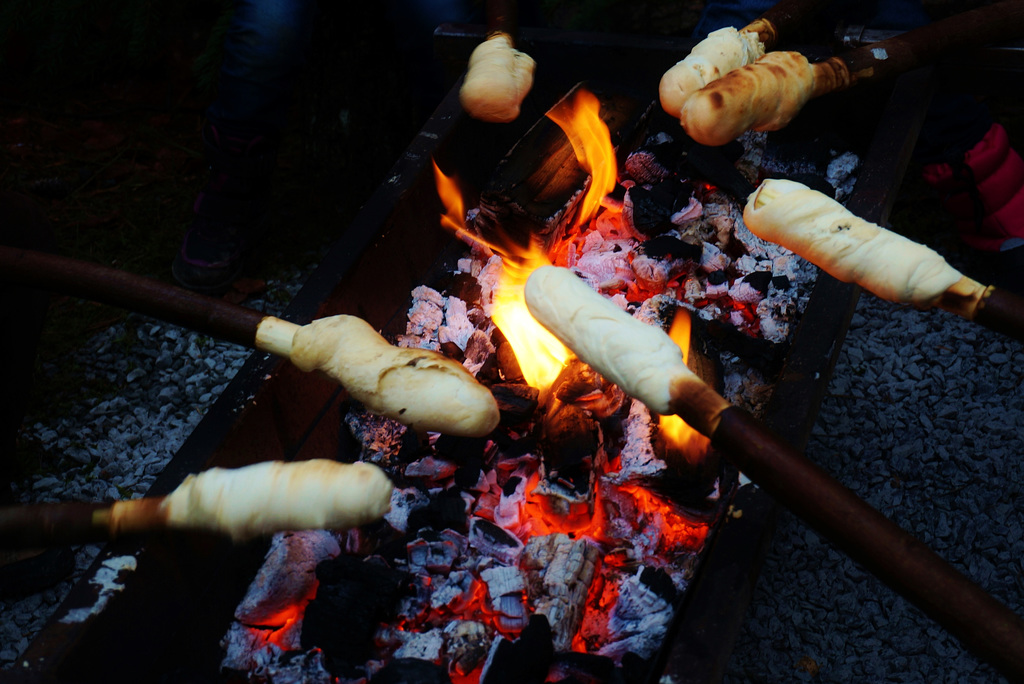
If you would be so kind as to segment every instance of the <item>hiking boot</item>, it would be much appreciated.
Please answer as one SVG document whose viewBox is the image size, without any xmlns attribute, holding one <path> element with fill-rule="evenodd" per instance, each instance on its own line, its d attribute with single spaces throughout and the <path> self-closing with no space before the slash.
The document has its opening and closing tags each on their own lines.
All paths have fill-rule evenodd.
<svg viewBox="0 0 1024 684">
<path fill-rule="evenodd" d="M 184 288 L 212 295 L 223 292 L 243 273 L 246 259 L 262 237 L 264 220 L 269 203 L 272 177 L 276 164 L 278 142 L 269 136 L 232 135 L 208 123 L 203 129 L 203 140 L 210 162 L 210 177 L 194 204 L 194 219 L 172 264 L 172 275 Z"/>
</svg>

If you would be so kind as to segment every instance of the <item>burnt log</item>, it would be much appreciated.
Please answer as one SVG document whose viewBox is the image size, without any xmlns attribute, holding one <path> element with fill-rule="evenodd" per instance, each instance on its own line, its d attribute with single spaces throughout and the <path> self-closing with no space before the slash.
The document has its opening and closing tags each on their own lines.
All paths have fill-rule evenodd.
<svg viewBox="0 0 1024 684">
<path fill-rule="evenodd" d="M 579 163 L 569 138 L 557 124 L 545 115 L 532 127 L 499 163 L 489 181 L 480 194 L 479 211 L 471 229 L 490 244 L 499 245 L 510 244 L 526 249 L 535 237 L 547 248 L 560 236 L 560 229 L 570 225 L 590 175 Z M 555 107 L 574 98 L 579 90 L 586 89 L 596 95 L 600 103 L 600 118 L 608 127 L 615 150 L 623 150 L 633 147 L 654 104 L 594 82 L 584 82 L 576 85 Z"/>
</svg>

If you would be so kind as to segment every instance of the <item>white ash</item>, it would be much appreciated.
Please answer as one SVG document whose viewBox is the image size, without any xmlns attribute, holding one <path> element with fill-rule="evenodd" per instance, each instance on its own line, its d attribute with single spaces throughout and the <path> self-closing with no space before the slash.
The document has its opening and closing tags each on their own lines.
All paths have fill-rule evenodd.
<svg viewBox="0 0 1024 684">
<path fill-rule="evenodd" d="M 620 470 L 605 476 L 607 480 L 616 484 L 622 484 L 631 480 L 653 476 L 664 471 L 667 467 L 664 461 L 656 457 L 652 444 L 652 439 L 656 429 L 656 423 L 649 410 L 642 402 L 634 399 L 631 403 L 628 415 L 623 422 L 624 443 L 620 451 Z"/>
<path fill-rule="evenodd" d="M 399 630 L 394 630 L 396 636 L 401 639 L 403 643 L 394 653 L 394 658 L 414 658 L 429 661 L 436 661 L 440 659 L 445 640 L 442 629 L 436 628 L 425 632 L 406 632 Z"/>
<path fill-rule="evenodd" d="M 596 652 L 618 661 L 629 651 L 645 658 L 651 657 L 659 648 L 674 614 L 673 606 L 639 579 L 644 568 L 640 567 L 635 574 L 624 578 L 619 587 L 619 595 L 609 615 L 608 628 L 611 640 Z"/>
<path fill-rule="evenodd" d="M 854 152 L 846 151 L 833 158 L 828 164 L 826 169 L 825 178 L 835 189 L 834 199 L 842 202 L 851 195 L 857 179 L 856 172 L 860 165 L 860 158 Z"/>
<path fill-rule="evenodd" d="M 418 286 L 412 292 L 412 303 L 407 316 L 406 334 L 398 337 L 397 344 L 402 347 L 430 349 L 436 352 L 440 349 L 439 338 L 439 331 L 444 321 L 445 298 L 438 292 L 432 288 L 425 286 Z"/>
<path fill-rule="evenodd" d="M 438 330 L 439 343 L 452 342 L 458 346 L 461 350 L 465 351 L 471 335 L 477 330 L 468 317 L 467 306 L 466 302 L 455 296 L 449 296 L 445 298 L 444 311 L 444 322 Z"/>
<path fill-rule="evenodd" d="M 414 511 L 426 507 L 430 501 L 429 495 L 417 487 L 399 488 L 395 487 L 392 492 L 390 510 L 384 515 L 384 519 L 395 529 L 404 534 L 408 528 L 408 517 Z"/>
<path fill-rule="evenodd" d="M 83 341 L 80 348 L 67 356 L 41 365 L 43 375 L 68 374 L 81 380 L 67 385 L 59 413 L 27 416 L 20 437 L 43 455 L 43 470 L 28 480 L 15 483 L 15 495 L 21 503 L 69 501 L 111 501 L 140 497 L 145 493 L 252 352 L 248 349 L 137 314 L 129 314 L 123 321 Z M 101 549 L 98 544 L 75 547 L 75 569 L 70 577 L 55 586 L 29 596 L 0 600 L 0 669 L 12 667 L 73 586 L 86 573 Z M 266 293 L 246 300 L 244 306 L 279 316 L 323 255 L 310 253 L 303 264 L 267 282 Z M 110 389 L 100 394 L 86 386 L 109 385 Z"/>
<path fill-rule="evenodd" d="M 235 611 L 234 617 L 239 622 L 249 626 L 265 625 L 272 626 L 267 621 L 285 609 L 297 604 L 306 599 L 316 584 L 315 570 L 319 562 L 339 555 L 341 551 L 338 541 L 331 533 L 321 530 L 310 531 L 280 532 L 274 535 L 264 561 Z"/>
<path fill-rule="evenodd" d="M 471 590 L 474 579 L 470 572 L 463 570 L 455 570 L 439 578 L 431 595 L 430 604 L 432 608 L 450 607 L 454 604 L 465 600 L 467 593 Z"/>
<path fill-rule="evenodd" d="M 449 623 L 443 628 L 446 641 L 445 649 L 448 655 L 451 669 L 460 674 L 465 675 L 473 671 L 487 656 L 491 640 L 486 626 L 478 622 L 466 620 L 457 620 Z"/>
</svg>

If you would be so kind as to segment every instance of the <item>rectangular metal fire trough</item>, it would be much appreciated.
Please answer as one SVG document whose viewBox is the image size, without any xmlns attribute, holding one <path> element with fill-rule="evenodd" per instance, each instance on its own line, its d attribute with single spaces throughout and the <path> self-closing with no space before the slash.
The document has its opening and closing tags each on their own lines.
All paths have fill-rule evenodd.
<svg viewBox="0 0 1024 684">
<path fill-rule="evenodd" d="M 501 158 L 554 101 L 580 80 L 599 79 L 656 97 L 659 76 L 691 49 L 691 41 L 523 30 L 520 45 L 539 62 L 536 85 L 517 123 L 499 126 L 474 121 L 462 114 L 454 88 L 290 305 L 285 317 L 297 323 L 341 313 L 358 315 L 385 332 L 403 332 L 410 291 L 449 264 L 462 245 L 438 224 L 442 206 L 435 189 L 431 158 L 456 173 L 463 187 L 481 188 Z M 110 543 L 26 652 L 23 666 L 9 674 L 25 682 L 220 682 L 220 639 L 268 547 L 265 539 L 237 547 L 220 538 L 177 534 Z M 151 496 L 170 493 L 187 474 L 214 466 L 233 467 L 259 461 L 335 456 L 341 447 L 339 410 L 346 397 L 335 385 L 270 356 L 254 354 L 187 440 L 150 491 Z M 743 487 L 733 503 L 745 513 L 721 524 L 653 670 L 654 681 L 670 671 L 678 682 L 719 682 L 772 534 L 777 504 L 757 488 Z M 821 275 L 816 284 L 765 416 L 766 423 L 797 448 L 804 448 L 860 290 Z M 903 76 L 893 89 L 875 91 L 880 117 L 863 134 L 862 167 L 849 209 L 874 222 L 886 220 L 930 96 L 931 80 L 925 71 Z M 118 577 L 122 590 L 109 594 L 105 606 L 78 621 L 62 622 L 73 609 L 96 606 L 101 586 L 90 581 L 105 559 L 133 557 L 137 568 Z M 437 34 L 439 52 L 457 64 L 481 38 L 480 27 L 442 27 Z"/>
</svg>

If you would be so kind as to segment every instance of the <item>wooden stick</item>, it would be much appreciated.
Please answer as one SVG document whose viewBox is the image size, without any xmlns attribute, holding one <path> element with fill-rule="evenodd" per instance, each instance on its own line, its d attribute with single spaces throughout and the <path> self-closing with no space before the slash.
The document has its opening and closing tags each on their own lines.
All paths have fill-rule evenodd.
<svg viewBox="0 0 1024 684">
<path fill-rule="evenodd" d="M 882 80 L 943 58 L 965 53 L 984 46 L 1024 37 L 1024 4 L 1016 0 L 995 3 L 945 18 L 882 41 L 854 49 L 815 65 L 816 95 L 837 91 L 862 83 Z"/>
<path fill-rule="evenodd" d="M 799 27 L 811 16 L 830 3 L 829 0 L 781 0 L 777 4 L 767 10 L 759 17 L 741 30 L 757 33 L 766 51 L 774 49 L 785 38 L 792 32 Z"/>
<path fill-rule="evenodd" d="M 1017 680 L 1024 678 L 1024 621 L 927 548 L 750 416 L 708 387 L 682 363 L 682 352 L 661 329 L 634 319 L 566 269 L 544 267 L 536 270 L 526 283 L 526 302 L 533 316 L 583 361 L 657 413 L 676 413 L 702 434 L 748 477 L 914 603 L 986 659 Z"/>
<path fill-rule="evenodd" d="M 748 198 L 743 215 L 745 225 L 758 237 L 789 249 L 841 281 L 854 283 L 882 299 L 910 304 L 922 309 L 939 308 L 1024 342 L 1024 298 L 993 286 L 986 286 L 958 272 L 935 251 L 855 215 L 834 199 L 794 181 L 767 178 Z"/>
<path fill-rule="evenodd" d="M 460 436 L 485 436 L 496 427 L 500 418 L 496 400 L 461 364 L 435 351 L 394 347 L 363 320 L 353 316 L 332 316 L 303 326 L 204 295 L 108 267 L 54 255 L 0 246 L 0 280 L 16 283 L 82 297 L 133 310 L 219 338 L 287 358 L 302 371 L 317 371 L 339 384 L 371 411 L 421 431 L 435 431 Z"/>
</svg>

